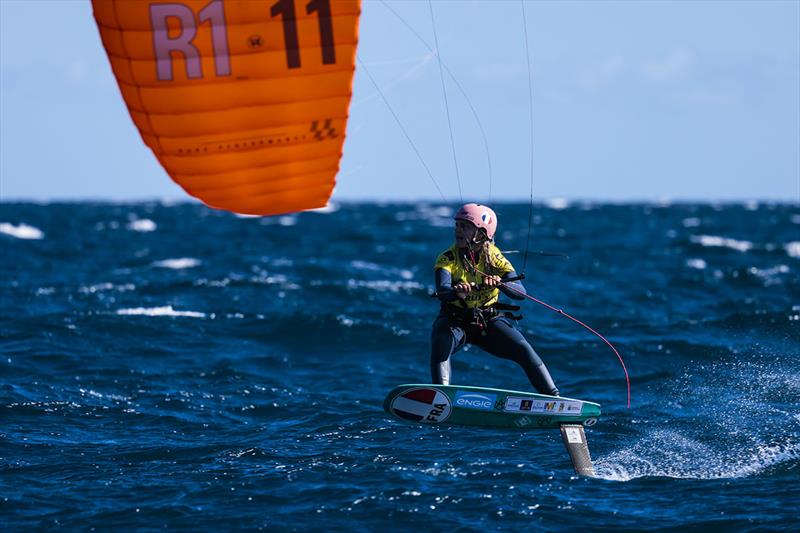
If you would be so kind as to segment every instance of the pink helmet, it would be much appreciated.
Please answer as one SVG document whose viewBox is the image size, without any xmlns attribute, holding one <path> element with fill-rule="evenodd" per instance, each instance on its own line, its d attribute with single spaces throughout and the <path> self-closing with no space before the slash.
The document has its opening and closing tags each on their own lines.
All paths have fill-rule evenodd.
<svg viewBox="0 0 800 533">
<path fill-rule="evenodd" d="M 493 240 L 497 227 L 498 221 L 495 212 L 490 208 L 486 206 L 474 203 L 469 203 L 460 208 L 454 217 L 455 220 L 464 220 L 470 222 L 480 229 L 484 229 L 488 238 Z"/>
</svg>

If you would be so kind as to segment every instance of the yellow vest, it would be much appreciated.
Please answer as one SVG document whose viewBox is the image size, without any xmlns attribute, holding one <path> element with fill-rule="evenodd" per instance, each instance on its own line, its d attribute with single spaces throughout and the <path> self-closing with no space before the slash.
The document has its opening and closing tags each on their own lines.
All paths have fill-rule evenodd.
<svg viewBox="0 0 800 533">
<path fill-rule="evenodd" d="M 478 285 L 483 283 L 483 275 L 472 272 L 463 262 L 459 256 L 457 247 L 454 243 L 450 248 L 441 253 L 436 260 L 435 269 L 444 269 L 451 274 L 453 286 L 459 282 L 473 283 Z M 489 243 L 482 254 L 476 268 L 485 274 L 502 276 L 515 270 L 511 264 L 493 243 Z M 470 292 L 465 300 L 458 299 L 447 303 L 462 308 L 480 308 L 492 305 L 498 301 L 500 291 L 497 287 L 480 290 L 474 290 Z"/>
</svg>

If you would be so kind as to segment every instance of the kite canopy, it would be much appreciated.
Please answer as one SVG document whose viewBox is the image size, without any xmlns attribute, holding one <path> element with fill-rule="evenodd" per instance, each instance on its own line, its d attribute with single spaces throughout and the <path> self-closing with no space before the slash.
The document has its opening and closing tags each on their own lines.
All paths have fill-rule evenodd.
<svg viewBox="0 0 800 533">
<path fill-rule="evenodd" d="M 270 215 L 325 206 L 332 192 L 343 147 L 355 64 L 360 0 L 181 0 L 180 4 L 146 0 L 93 0 L 94 16 L 126 105 L 145 142 L 174 181 L 190 194 L 210 206 L 240 213 Z"/>
</svg>

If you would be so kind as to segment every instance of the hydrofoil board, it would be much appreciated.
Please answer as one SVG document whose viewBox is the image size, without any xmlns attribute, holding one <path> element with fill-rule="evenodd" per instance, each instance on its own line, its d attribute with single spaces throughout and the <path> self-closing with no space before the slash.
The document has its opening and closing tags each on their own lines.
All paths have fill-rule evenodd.
<svg viewBox="0 0 800 533">
<path fill-rule="evenodd" d="M 559 428 L 564 424 L 591 426 L 596 423 L 601 413 L 598 403 L 526 392 L 470 386 L 421 384 L 405 384 L 395 387 L 384 399 L 384 409 L 393 416 L 412 422 L 437 425 L 446 424 L 518 429 L 534 429 Z"/>
</svg>

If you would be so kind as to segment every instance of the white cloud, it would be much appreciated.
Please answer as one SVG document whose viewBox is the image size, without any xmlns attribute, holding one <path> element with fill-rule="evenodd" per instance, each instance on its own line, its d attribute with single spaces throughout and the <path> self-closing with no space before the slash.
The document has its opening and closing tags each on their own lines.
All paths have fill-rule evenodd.
<svg viewBox="0 0 800 533">
<path fill-rule="evenodd" d="M 577 79 L 580 86 L 589 89 L 595 89 L 610 84 L 624 72 L 626 68 L 625 60 L 620 56 L 612 56 L 594 64 L 584 67 L 578 72 Z"/>
<path fill-rule="evenodd" d="M 654 81 L 668 81 L 683 77 L 690 71 L 695 62 L 695 57 L 693 52 L 687 47 L 682 47 L 673 50 L 664 58 L 647 62 L 641 66 L 641 70 L 645 77 Z"/>
</svg>

